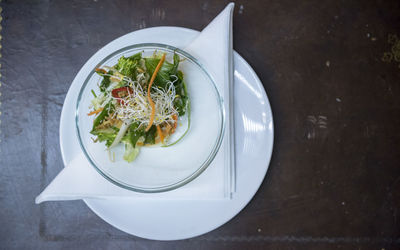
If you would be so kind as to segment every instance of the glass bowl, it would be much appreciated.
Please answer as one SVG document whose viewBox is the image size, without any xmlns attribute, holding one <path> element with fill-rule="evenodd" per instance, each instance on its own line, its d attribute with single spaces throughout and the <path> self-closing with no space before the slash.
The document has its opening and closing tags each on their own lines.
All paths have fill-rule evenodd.
<svg viewBox="0 0 400 250">
<path fill-rule="evenodd" d="M 119 186 L 133 191 L 146 193 L 167 191 L 183 186 L 197 177 L 209 166 L 217 153 L 221 144 L 224 127 L 224 116 L 223 107 L 220 95 L 212 78 L 198 61 L 194 57 L 179 49 L 168 45 L 158 44 L 136 44 L 118 50 L 107 56 L 96 65 L 84 81 L 78 96 L 76 111 L 76 130 L 80 145 L 86 157 L 93 167 L 106 179 Z M 187 85 L 191 108 L 191 123 L 189 131 L 183 139 L 173 146 L 167 147 L 154 146 L 150 147 L 141 147 L 139 155 L 133 162 L 129 163 L 123 160 L 124 147 L 122 143 L 111 150 L 115 155 L 115 160 L 111 161 L 109 154 L 104 143 L 96 143 L 92 140 L 94 136 L 90 133 L 95 116 L 88 116 L 90 103 L 93 98 L 91 91 L 99 92 L 100 76 L 93 71 L 97 67 L 115 65 L 121 56 L 127 57 L 139 52 L 144 56 L 151 56 L 155 50 L 167 53 L 166 60 L 171 62 L 173 53 L 177 53 L 182 60 L 178 68 L 184 73 L 184 80 Z M 187 127 L 188 119 L 187 115 L 179 120 L 177 130 L 170 139 L 171 143 L 182 135 Z"/>
</svg>

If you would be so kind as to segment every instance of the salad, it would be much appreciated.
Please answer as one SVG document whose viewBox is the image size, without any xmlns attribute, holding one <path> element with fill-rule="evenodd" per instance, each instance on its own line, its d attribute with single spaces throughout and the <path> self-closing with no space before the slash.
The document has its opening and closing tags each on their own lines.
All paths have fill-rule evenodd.
<svg viewBox="0 0 400 250">
<path fill-rule="evenodd" d="M 90 102 L 92 111 L 87 114 L 95 116 L 92 129 L 90 133 L 94 135 L 93 142 L 105 142 L 108 151 L 122 142 L 125 147 L 124 160 L 131 162 L 137 157 L 140 147 L 158 144 L 165 147 L 173 145 L 180 141 L 186 134 L 190 126 L 190 104 L 183 73 L 178 68 L 181 59 L 175 52 L 171 62 L 166 61 L 166 54 L 155 51 L 152 56 L 146 57 L 139 53 L 126 57 L 122 56 L 114 67 L 104 66 L 95 69 L 96 73 L 103 77 L 99 85 L 98 95 L 93 89 L 92 92 L 94 99 Z M 188 118 L 187 130 L 174 142 L 169 141 L 171 135 L 175 133 L 180 118 L 186 114 Z"/>
</svg>

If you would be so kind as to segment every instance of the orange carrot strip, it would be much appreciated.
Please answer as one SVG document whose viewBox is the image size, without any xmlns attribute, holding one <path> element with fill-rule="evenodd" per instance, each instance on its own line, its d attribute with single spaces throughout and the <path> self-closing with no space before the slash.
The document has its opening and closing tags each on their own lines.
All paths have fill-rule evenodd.
<svg viewBox="0 0 400 250">
<path fill-rule="evenodd" d="M 161 129 L 159 125 L 157 125 L 156 128 L 157 128 L 157 132 L 159 136 L 162 143 L 164 143 L 164 134 L 163 134 Z"/>
<path fill-rule="evenodd" d="M 147 132 L 151 127 L 154 121 L 155 111 L 155 105 L 152 99 L 151 98 L 150 93 L 151 87 L 154 81 L 156 76 L 162 65 L 165 59 L 166 54 L 164 53 L 155 70 L 151 78 L 148 86 L 148 90 L 147 97 L 152 109 L 150 118 L 149 123 L 145 130 Z"/>
<path fill-rule="evenodd" d="M 107 71 L 103 69 L 99 68 L 96 68 L 95 71 L 98 72 L 105 74 L 107 73 Z"/>
<path fill-rule="evenodd" d="M 89 113 L 86 115 L 90 116 L 94 114 L 97 114 L 101 112 L 104 108 L 102 107 Z"/>
<path fill-rule="evenodd" d="M 178 117 L 175 113 L 172 117 L 174 119 L 174 123 L 173 127 L 171 131 L 171 133 L 172 135 L 175 131 L 177 127 Z"/>
</svg>

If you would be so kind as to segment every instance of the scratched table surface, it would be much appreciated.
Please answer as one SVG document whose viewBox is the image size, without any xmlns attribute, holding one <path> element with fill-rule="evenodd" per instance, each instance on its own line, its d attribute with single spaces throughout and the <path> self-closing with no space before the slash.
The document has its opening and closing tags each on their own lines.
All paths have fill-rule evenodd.
<svg viewBox="0 0 400 250">
<path fill-rule="evenodd" d="M 70 84 L 80 68 L 98 49 L 119 36 L 138 29 L 161 25 L 180 26 L 201 30 L 223 9 L 227 1 L 55 1 L 1 1 L 2 8 L 1 35 L 1 91 L 0 194 L 0 249 L 400 249 L 400 70 L 397 53 L 400 48 L 395 35 L 400 36 L 400 1 L 293 1 L 289 0 L 237 1 L 234 13 L 234 47 L 252 66 L 259 76 L 270 99 L 275 121 L 275 140 L 273 156 L 266 178 L 252 201 L 232 220 L 210 233 L 188 240 L 168 242 L 152 241 L 129 235 L 112 227 L 94 214 L 82 201 L 56 202 L 34 205 L 34 198 L 57 174 L 63 167 L 59 146 L 59 120 L 63 102 Z"/>
</svg>

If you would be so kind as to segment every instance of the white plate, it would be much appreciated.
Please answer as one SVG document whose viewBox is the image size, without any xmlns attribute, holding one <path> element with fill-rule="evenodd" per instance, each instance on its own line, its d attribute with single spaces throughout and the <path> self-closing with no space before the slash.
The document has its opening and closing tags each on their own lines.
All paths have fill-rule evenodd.
<svg viewBox="0 0 400 250">
<path fill-rule="evenodd" d="M 253 70 L 241 56 L 234 52 L 234 96 L 236 174 L 236 192 L 230 200 L 212 201 L 158 200 L 111 199 L 105 200 L 85 199 L 86 204 L 101 218 L 115 227 L 130 234 L 149 239 L 162 240 L 175 240 L 188 238 L 200 235 L 210 231 L 224 224 L 241 211 L 254 195 L 261 184 L 268 168 L 273 148 L 273 122 L 271 108 L 267 96 L 259 79 Z M 75 79 L 81 78 L 91 70 L 90 65 L 111 52 L 131 44 L 152 42 L 168 44 L 176 47 L 183 48 L 200 32 L 178 27 L 156 27 L 132 32 L 113 41 L 97 52 L 82 68 Z M 77 95 L 81 86 L 79 81 L 74 81 L 69 89 L 63 106 L 60 123 L 60 145 L 64 164 L 67 165 L 80 150 L 79 142 L 75 135 L 74 124 L 74 119 Z"/>
</svg>

